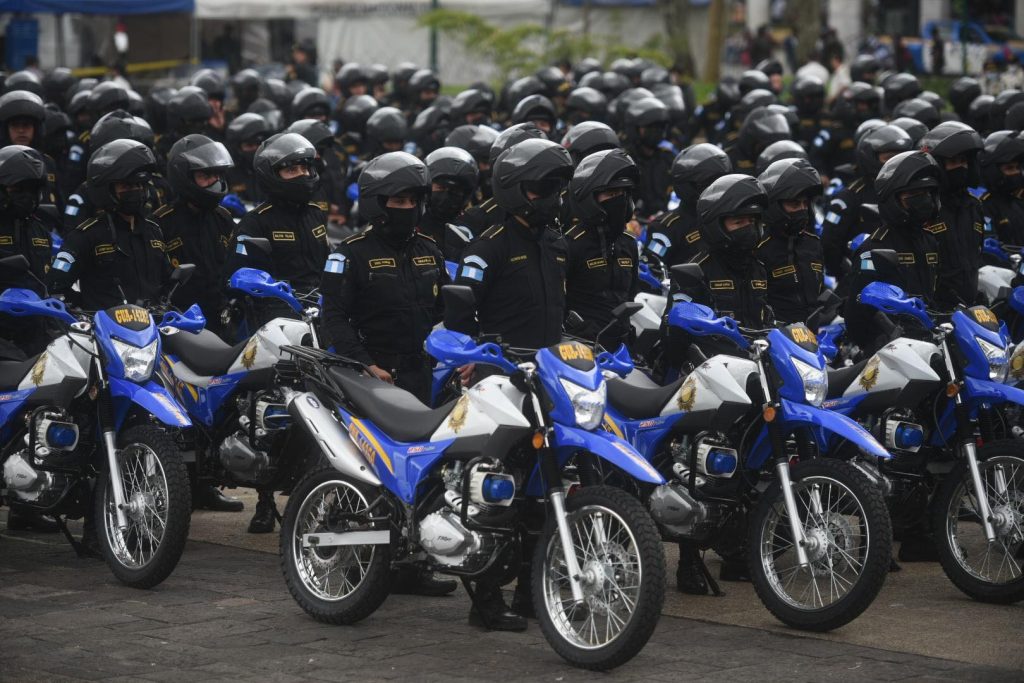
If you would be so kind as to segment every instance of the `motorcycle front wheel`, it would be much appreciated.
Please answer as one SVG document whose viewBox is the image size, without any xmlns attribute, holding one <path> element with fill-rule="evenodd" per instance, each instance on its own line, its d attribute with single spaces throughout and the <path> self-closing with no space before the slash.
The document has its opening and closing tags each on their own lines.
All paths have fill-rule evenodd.
<svg viewBox="0 0 1024 683">
<path fill-rule="evenodd" d="M 947 576 L 957 588 L 976 600 L 1000 604 L 1010 604 L 1024 599 L 1024 460 L 1018 454 L 1021 448 L 1015 440 L 989 442 L 978 450 L 978 464 L 981 481 L 987 493 L 991 520 L 996 539 L 989 543 L 982 523 L 974 482 L 966 462 L 959 465 L 943 481 L 936 492 L 932 507 L 932 529 L 940 562 Z"/>
<path fill-rule="evenodd" d="M 332 468 L 322 468 L 307 475 L 292 491 L 283 517 L 280 541 L 281 567 L 287 587 L 295 600 L 304 611 L 318 621 L 333 624 L 350 624 L 360 621 L 376 611 L 389 594 L 391 586 L 390 561 L 390 545 L 317 546 L 304 544 L 303 538 L 308 534 L 345 532 L 347 523 L 366 511 L 377 495 L 371 488 L 341 475 Z"/>
<path fill-rule="evenodd" d="M 120 435 L 118 457 L 126 507 L 127 528 L 119 529 L 109 474 L 99 476 L 94 499 L 97 534 L 101 553 L 113 573 L 123 583 L 134 588 L 150 588 L 160 583 L 170 575 L 182 555 L 189 531 L 191 511 L 191 497 L 187 472 L 180 453 L 170 435 L 164 430 L 152 425 L 137 425 L 124 430 Z"/>
<path fill-rule="evenodd" d="M 656 627 L 664 601 L 665 581 L 665 558 L 658 529 L 648 513 L 636 499 L 620 490 L 605 486 L 581 488 L 566 499 L 568 523 L 581 573 L 583 601 L 578 603 L 573 598 L 562 544 L 555 519 L 550 514 L 534 555 L 532 576 L 535 611 L 544 636 L 555 651 L 573 666 L 594 670 L 608 670 L 627 662 L 644 647 Z"/>
<path fill-rule="evenodd" d="M 758 596 L 769 611 L 785 624 L 803 630 L 822 632 L 840 627 L 856 618 L 872 603 L 884 583 L 891 561 L 892 532 L 890 519 L 881 491 L 853 465 L 838 460 L 819 458 L 795 464 L 790 470 L 793 492 L 805 541 L 807 564 L 802 566 L 798 559 L 789 517 L 780 482 L 775 480 L 761 496 L 751 519 L 747 549 L 750 575 Z"/>
</svg>

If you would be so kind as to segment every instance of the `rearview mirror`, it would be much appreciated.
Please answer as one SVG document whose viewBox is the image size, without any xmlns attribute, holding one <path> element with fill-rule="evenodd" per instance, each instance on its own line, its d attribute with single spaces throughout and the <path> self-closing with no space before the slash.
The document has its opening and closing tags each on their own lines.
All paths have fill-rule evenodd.
<svg viewBox="0 0 1024 683">
<path fill-rule="evenodd" d="M 29 272 L 31 267 L 29 262 L 25 256 L 21 254 L 0 258 L 0 268 L 16 272 L 23 273 Z"/>
<path fill-rule="evenodd" d="M 643 304 L 632 301 L 628 301 L 620 304 L 611 311 L 613 317 L 621 322 L 625 322 L 634 314 L 643 308 Z"/>
<path fill-rule="evenodd" d="M 699 265 L 691 263 L 673 265 L 669 270 L 671 282 L 679 289 L 686 289 L 703 286 L 703 272 Z"/>
<path fill-rule="evenodd" d="M 188 282 L 194 273 L 196 268 L 195 264 L 181 264 L 172 271 L 170 278 L 171 282 L 182 285 Z"/>
<path fill-rule="evenodd" d="M 248 250 L 249 246 L 255 249 L 265 255 L 270 255 L 272 252 L 272 246 L 270 241 L 265 238 L 244 237 L 244 244 Z"/>
<path fill-rule="evenodd" d="M 441 288 L 442 298 L 446 308 L 471 309 L 475 309 L 475 295 L 471 287 L 460 285 L 446 285 Z"/>
</svg>

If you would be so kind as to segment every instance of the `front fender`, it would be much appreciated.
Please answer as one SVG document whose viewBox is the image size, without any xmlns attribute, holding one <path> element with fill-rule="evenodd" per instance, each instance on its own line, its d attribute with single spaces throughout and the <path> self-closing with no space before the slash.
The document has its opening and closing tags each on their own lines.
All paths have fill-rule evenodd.
<svg viewBox="0 0 1024 683">
<path fill-rule="evenodd" d="M 786 429 L 790 431 L 793 427 L 806 426 L 814 428 L 820 432 L 830 432 L 847 440 L 866 452 L 880 458 L 892 458 L 887 450 L 867 431 L 855 421 L 842 414 L 805 404 L 795 403 L 785 399 L 781 399 L 781 418 Z"/>
<path fill-rule="evenodd" d="M 969 377 L 964 378 L 964 397 L 973 404 L 980 402 L 995 404 L 1008 403 L 1015 403 L 1024 406 L 1024 390 L 1009 385 L 986 380 L 982 380 Z"/>
<path fill-rule="evenodd" d="M 624 440 L 610 433 L 602 431 L 592 432 L 556 423 L 554 426 L 552 446 L 558 451 L 559 459 L 577 450 L 585 450 L 607 461 L 638 481 L 659 485 L 664 484 L 665 480 L 657 470 L 637 451 Z"/>
<path fill-rule="evenodd" d="M 173 396 L 162 386 L 152 381 L 148 381 L 144 384 L 137 384 L 123 379 L 109 378 L 109 389 L 113 406 L 115 429 L 120 429 L 132 405 L 138 406 L 167 426 L 182 428 L 189 427 L 193 424 L 185 411 Z"/>
</svg>

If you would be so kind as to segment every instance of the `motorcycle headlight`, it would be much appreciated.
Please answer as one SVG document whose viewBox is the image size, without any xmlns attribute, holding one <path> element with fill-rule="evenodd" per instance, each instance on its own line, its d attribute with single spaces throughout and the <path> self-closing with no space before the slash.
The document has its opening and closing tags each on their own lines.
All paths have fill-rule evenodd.
<svg viewBox="0 0 1024 683">
<path fill-rule="evenodd" d="M 157 355 L 158 345 L 157 339 L 142 348 L 122 342 L 116 339 L 111 339 L 115 350 L 122 361 L 124 368 L 124 378 L 130 381 L 142 382 L 150 378 L 153 372 Z"/>
<path fill-rule="evenodd" d="M 791 358 L 793 364 L 801 378 L 804 386 L 805 400 L 811 405 L 820 407 L 826 396 L 828 385 L 826 371 L 816 368 L 796 358 Z"/>
<path fill-rule="evenodd" d="M 1009 366 L 1006 348 L 992 344 L 976 336 L 975 339 L 985 356 L 989 366 L 989 379 L 1001 382 L 1005 381 Z"/>
<path fill-rule="evenodd" d="M 603 418 L 606 402 L 606 384 L 602 381 L 597 389 L 592 391 L 577 384 L 560 378 L 561 385 L 569 398 L 574 410 L 576 422 L 578 427 L 585 430 L 591 430 L 596 428 Z"/>
<path fill-rule="evenodd" d="M 1009 363 L 1008 375 L 1007 379 L 1016 382 L 1024 381 L 1024 341 L 1017 345 L 1010 358 Z"/>
</svg>

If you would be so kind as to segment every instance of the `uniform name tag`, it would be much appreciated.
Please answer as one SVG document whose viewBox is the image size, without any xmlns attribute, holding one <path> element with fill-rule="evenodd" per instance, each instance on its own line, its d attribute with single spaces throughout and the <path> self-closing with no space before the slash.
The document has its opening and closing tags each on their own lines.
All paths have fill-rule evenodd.
<svg viewBox="0 0 1024 683">
<path fill-rule="evenodd" d="M 760 289 L 767 290 L 767 280 L 751 280 L 751 285 L 752 289 Z"/>
<path fill-rule="evenodd" d="M 774 269 L 771 273 L 772 277 L 777 278 L 782 277 L 786 275 L 793 274 L 796 272 L 795 266 L 791 265 L 787 265 L 779 268 Z"/>
<path fill-rule="evenodd" d="M 734 289 L 734 284 L 732 280 L 710 280 L 709 285 L 711 290 L 730 290 Z"/>
<path fill-rule="evenodd" d="M 901 264 L 906 264 L 908 265 L 916 263 L 916 256 L 912 253 L 898 253 L 898 262 Z"/>
<path fill-rule="evenodd" d="M 588 269 L 592 269 L 599 268 L 607 266 L 607 261 L 604 257 L 591 259 L 586 262 Z"/>
<path fill-rule="evenodd" d="M 0 236 L 0 245 L 13 245 L 13 236 Z"/>
<path fill-rule="evenodd" d="M 369 262 L 369 266 L 371 269 L 387 267 L 391 267 L 394 268 L 396 264 L 394 258 L 380 258 L 376 259 L 371 259 Z"/>
<path fill-rule="evenodd" d="M 685 238 L 688 243 L 694 243 L 700 239 L 700 235 L 699 231 L 694 231 L 687 234 Z"/>
<path fill-rule="evenodd" d="M 312 232 L 314 238 L 320 238 L 326 235 L 326 229 L 324 225 L 317 226 Z M 326 210 L 326 207 L 323 209 Z"/>
<path fill-rule="evenodd" d="M 32 245 L 40 247 L 49 247 L 50 243 L 48 239 L 44 238 L 32 238 Z"/>
<path fill-rule="evenodd" d="M 564 256 L 556 256 L 555 258 L 556 262 L 563 263 L 564 263 L 566 259 L 565 258 Z"/>
<path fill-rule="evenodd" d="M 182 239 L 179 237 L 165 243 L 165 251 L 171 251 L 175 250 L 179 248 L 183 245 Z"/>
<path fill-rule="evenodd" d="M 818 262 L 811 262 L 811 269 L 817 272 L 823 272 L 823 264 Z"/>
<path fill-rule="evenodd" d="M 434 256 L 422 256 L 413 258 L 413 263 L 418 266 L 436 266 L 436 261 Z"/>
<path fill-rule="evenodd" d="M 926 254 L 926 262 L 929 264 L 934 265 L 938 263 L 938 257 L 937 253 L 931 252 Z"/>
<path fill-rule="evenodd" d="M 632 268 L 633 264 L 633 260 L 630 258 L 618 258 L 618 264 L 623 267 L 628 268 Z"/>
<path fill-rule="evenodd" d="M 151 240 L 150 243 L 152 248 L 163 251 L 164 249 L 164 242 L 157 240 Z"/>
<path fill-rule="evenodd" d="M 115 250 L 114 246 L 109 244 L 102 244 L 96 246 L 94 250 L 94 254 L 98 256 L 113 253 Z"/>
<path fill-rule="evenodd" d="M 527 255 L 523 254 L 525 255 L 520 255 L 514 256 L 510 259 L 509 263 L 514 263 L 523 261 L 527 260 Z"/>
<path fill-rule="evenodd" d="M 272 231 L 272 239 L 275 241 L 295 241 L 295 236 L 294 232 L 288 231 Z"/>
</svg>

